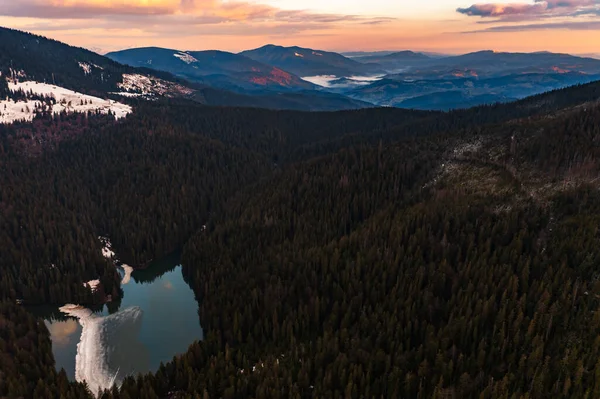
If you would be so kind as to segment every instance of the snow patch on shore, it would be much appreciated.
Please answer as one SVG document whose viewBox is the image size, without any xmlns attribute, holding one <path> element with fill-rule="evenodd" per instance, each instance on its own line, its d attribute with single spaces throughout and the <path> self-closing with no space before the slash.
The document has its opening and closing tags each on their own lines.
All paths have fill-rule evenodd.
<svg viewBox="0 0 600 399">
<path fill-rule="evenodd" d="M 82 327 L 81 339 L 77 346 L 75 377 L 78 382 L 86 382 L 91 392 L 98 397 L 102 390 L 110 388 L 114 385 L 120 386 L 124 378 L 135 373 L 147 371 L 148 367 L 143 356 L 145 348 L 137 340 L 141 326 L 143 312 L 138 306 L 131 307 L 105 317 L 94 314 L 90 309 L 78 305 L 68 304 L 58 309 L 64 313 L 78 319 Z M 131 356 L 132 353 L 139 353 L 141 356 Z"/>
<path fill-rule="evenodd" d="M 93 294 L 94 293 L 97 291 L 100 284 L 100 280 L 91 280 L 83 284 L 83 286 L 89 288 Z"/>
<path fill-rule="evenodd" d="M 115 254 L 113 250 L 112 249 L 112 244 L 109 238 L 103 236 L 99 236 L 98 238 L 103 245 L 102 252 L 102 254 L 105 258 L 110 259 L 115 259 Z"/>
<path fill-rule="evenodd" d="M 131 274 L 134 270 L 134 268 L 126 264 L 119 264 L 119 260 L 117 258 L 115 253 L 112 248 L 112 244 L 109 238 L 104 236 L 99 236 L 98 238 L 100 242 L 101 242 L 103 246 L 102 251 L 102 255 L 106 258 L 113 261 L 114 264 L 123 269 L 124 273 L 123 280 L 122 278 L 121 284 L 124 285 L 129 283 L 131 278 Z"/>
<path fill-rule="evenodd" d="M 110 259 L 114 258 L 115 254 L 112 250 L 106 247 L 103 247 L 102 249 L 102 253 L 104 257 Z"/>
</svg>

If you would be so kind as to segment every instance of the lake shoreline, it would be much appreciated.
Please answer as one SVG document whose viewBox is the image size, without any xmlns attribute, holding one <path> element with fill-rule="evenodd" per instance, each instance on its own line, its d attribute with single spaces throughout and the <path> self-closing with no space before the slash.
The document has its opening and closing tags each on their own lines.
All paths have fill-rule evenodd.
<svg viewBox="0 0 600 399">
<path fill-rule="evenodd" d="M 77 364 L 78 353 L 80 362 L 88 362 L 89 358 L 81 354 L 96 353 L 93 357 L 109 356 L 98 364 L 107 365 L 102 373 L 119 377 L 117 370 L 121 366 L 130 368 L 132 359 L 144 360 L 136 363 L 133 374 L 152 372 L 156 372 L 161 362 L 166 363 L 176 356 L 186 352 L 188 347 L 195 341 L 203 339 L 204 335 L 198 315 L 199 306 L 193 291 L 183 276 L 179 251 L 163 259 L 151 263 L 144 269 L 137 269 L 126 264 L 116 265 L 122 278 L 122 297 L 101 305 L 87 306 L 68 306 L 41 305 L 28 308 L 48 329 L 52 343 L 52 350 L 57 370 L 64 368 L 69 378 L 74 381 L 91 378 L 88 372 L 90 365 Z M 103 326 L 107 326 L 97 333 L 85 335 L 84 347 L 80 348 L 85 323 L 90 333 Z M 84 310 L 90 317 L 82 319 L 63 310 Z M 109 380 L 95 376 L 93 385 L 98 386 Z M 127 335 L 128 343 L 123 346 L 124 334 Z M 133 312 L 123 312 L 133 308 L 140 309 Z M 125 333 L 117 331 L 124 328 L 129 332 Z M 139 324 L 139 333 L 134 327 Z M 76 374 L 79 366 L 79 380 Z M 114 350 L 117 345 L 120 349 Z"/>
</svg>

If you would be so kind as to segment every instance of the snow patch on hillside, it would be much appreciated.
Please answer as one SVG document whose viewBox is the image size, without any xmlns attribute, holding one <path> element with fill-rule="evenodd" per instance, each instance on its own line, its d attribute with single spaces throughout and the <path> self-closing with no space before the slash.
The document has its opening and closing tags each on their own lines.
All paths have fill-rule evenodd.
<svg viewBox="0 0 600 399">
<path fill-rule="evenodd" d="M 194 92 L 194 90 L 176 83 L 171 82 L 156 78 L 150 78 L 146 76 L 138 74 L 123 74 L 123 82 L 116 85 L 120 88 L 127 92 L 139 93 L 145 95 L 158 95 L 163 96 L 184 95 L 188 95 Z"/>
<path fill-rule="evenodd" d="M 304 55 L 303 55 L 299 53 L 295 52 L 294 55 L 297 57 L 304 58 Z"/>
<path fill-rule="evenodd" d="M 27 76 L 24 70 L 16 70 L 12 68 L 10 68 L 10 78 L 15 79 L 24 78 Z"/>
<path fill-rule="evenodd" d="M 133 111 L 131 106 L 108 99 L 103 99 L 96 97 L 87 95 L 58 86 L 33 81 L 17 82 L 9 80 L 8 85 L 9 90 L 13 92 L 21 90 L 26 93 L 30 93 L 41 96 L 52 97 L 56 100 L 56 104 L 52 105 L 52 110 L 53 114 L 59 114 L 64 111 L 70 113 L 76 112 L 85 113 L 89 111 L 94 112 L 98 112 L 106 114 L 110 112 L 114 114 L 116 119 L 122 118 Z M 36 100 L 21 100 L 17 101 L 6 99 L 0 101 L 0 123 L 11 123 L 22 120 L 27 121 L 32 121 L 43 102 Z"/>
<path fill-rule="evenodd" d="M 91 74 L 92 70 L 92 69 L 91 65 L 83 62 L 78 62 L 79 66 L 84 72 L 87 75 Z"/>
<path fill-rule="evenodd" d="M 109 94 L 132 98 L 138 97 L 142 97 L 145 95 L 140 93 L 121 92 L 110 92 Z"/>
<path fill-rule="evenodd" d="M 63 313 L 78 319 L 82 329 L 80 341 L 77 346 L 75 377 L 78 382 L 86 382 L 89 389 L 94 395 L 98 395 L 101 390 L 108 389 L 115 385 L 120 386 L 126 376 L 147 371 L 147 366 L 143 354 L 145 348 L 139 343 L 138 338 L 141 326 L 143 311 L 138 307 L 131 307 L 105 317 L 94 314 L 90 309 L 77 305 L 68 304 L 58 309 Z M 139 352 L 141 356 L 126 356 L 134 351 Z"/>
<path fill-rule="evenodd" d="M 188 64 L 198 62 L 198 60 L 189 54 L 181 52 L 173 54 L 173 56 Z"/>
</svg>

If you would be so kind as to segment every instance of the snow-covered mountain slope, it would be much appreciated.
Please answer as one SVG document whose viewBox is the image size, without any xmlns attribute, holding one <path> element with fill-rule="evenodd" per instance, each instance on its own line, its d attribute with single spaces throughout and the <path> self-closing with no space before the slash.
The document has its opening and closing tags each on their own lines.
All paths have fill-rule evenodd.
<svg viewBox="0 0 600 399">
<path fill-rule="evenodd" d="M 7 82 L 9 93 L 8 99 L 0 100 L 0 123 L 12 123 L 16 121 L 32 121 L 35 116 L 47 112 L 54 114 L 65 112 L 78 112 L 82 113 L 95 112 L 114 115 L 116 119 L 122 118 L 133 111 L 131 106 L 111 100 L 88 95 L 54 85 L 32 81 L 17 82 L 12 80 Z"/>
<path fill-rule="evenodd" d="M 58 90 L 56 95 L 69 96 L 74 95 L 63 91 L 68 90 L 106 100 L 110 93 L 118 93 L 130 97 L 142 95 L 156 97 L 160 96 L 177 97 L 193 97 L 197 90 L 186 82 L 167 73 L 123 65 L 85 49 L 73 47 L 60 42 L 27 33 L 0 27 L 0 99 L 13 98 L 10 93 L 14 89 L 8 86 L 6 80 L 22 82 L 33 81 L 48 86 L 38 88 L 46 94 Z M 30 103 L 9 107 L 7 104 L 7 114 L 19 114 L 21 105 L 27 106 L 31 109 L 36 104 Z M 108 101 L 104 101 L 103 108 L 108 107 Z M 22 115 L 16 115 L 5 119 L 12 119 Z M 81 111 L 90 110 L 89 106 Z M 25 117 L 26 121 L 32 117 Z M 120 109 L 121 113 L 126 109 Z M 63 111 L 59 109 L 55 112 Z"/>
</svg>

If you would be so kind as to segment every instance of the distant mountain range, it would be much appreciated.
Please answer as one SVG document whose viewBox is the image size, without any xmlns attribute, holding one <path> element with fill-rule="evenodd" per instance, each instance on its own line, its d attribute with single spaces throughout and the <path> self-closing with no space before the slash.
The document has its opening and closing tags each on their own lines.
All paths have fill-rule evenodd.
<svg viewBox="0 0 600 399">
<path fill-rule="evenodd" d="M 187 79 L 212 86 L 242 92 L 255 90 L 294 91 L 315 89 L 314 85 L 293 74 L 284 71 L 276 67 L 259 62 L 239 54 L 213 50 L 209 51 L 181 51 L 169 49 L 151 47 L 125 50 L 106 54 L 106 56 L 118 62 L 128 65 L 162 70 Z"/>
<path fill-rule="evenodd" d="M 547 73 L 513 74 L 504 76 L 480 79 L 473 76 L 439 79 L 404 80 L 397 77 L 391 76 L 368 85 L 357 87 L 347 91 L 341 90 L 349 96 L 376 103 L 382 103 L 389 106 L 420 109 L 435 109 L 442 110 L 467 107 L 487 103 L 504 102 L 518 99 L 578 83 L 586 83 L 596 80 L 600 80 L 600 74 L 589 75 L 573 72 L 571 73 Z"/>
<path fill-rule="evenodd" d="M 217 51 L 203 51 L 199 52 L 152 48 L 135 49 L 106 54 L 112 59 L 131 66 L 147 67 L 165 71 L 194 82 L 247 95 L 262 96 L 272 93 L 296 93 L 308 96 L 321 96 L 326 92 L 337 95 L 337 101 L 352 99 L 373 105 L 442 110 L 467 107 L 480 104 L 509 101 L 555 89 L 600 79 L 600 59 L 544 52 L 530 53 L 510 53 L 482 51 L 456 56 L 408 51 L 353 52 L 343 54 L 308 48 L 267 45 L 260 48 L 235 54 Z"/>
<path fill-rule="evenodd" d="M 240 54 L 257 61 L 267 64 L 272 65 L 303 77 L 308 76 L 325 75 L 346 76 L 384 73 L 385 71 L 380 65 L 368 63 L 364 63 L 353 60 L 336 53 L 299 47 L 286 47 L 271 45 L 267 45 L 257 49 L 245 51 Z"/>
<path fill-rule="evenodd" d="M 375 56 L 379 57 L 396 53 L 401 53 L 409 50 L 404 50 L 400 51 L 357 51 L 343 52 L 339 54 L 349 58 L 356 59 L 364 58 L 369 57 L 375 57 Z M 452 56 L 453 55 L 440 53 L 423 51 L 416 52 L 418 53 L 427 56 L 431 58 L 443 58 Z"/>
<path fill-rule="evenodd" d="M 154 47 L 131 49 L 109 53 L 105 56 L 37 36 L 0 27 L 0 71 L 7 77 L 22 74 L 18 79 L 49 83 L 85 94 L 102 97 L 145 95 L 191 99 L 209 105 L 258 107 L 280 109 L 332 111 L 377 106 L 387 106 L 437 110 L 463 108 L 480 104 L 510 101 L 551 90 L 600 79 L 600 59 L 544 52 L 532 53 L 509 53 L 483 51 L 456 56 L 445 56 L 408 51 L 386 52 L 360 52 L 341 54 L 316 49 L 270 45 L 236 54 L 217 50 L 201 51 L 186 51 Z M 0 78 L 0 95 L 5 95 L 10 91 Z"/>
<path fill-rule="evenodd" d="M 425 65 L 433 62 L 434 58 L 424 54 L 410 51 L 402 51 L 386 54 L 379 54 L 364 56 L 360 56 L 353 59 L 359 62 L 375 64 L 378 65 L 387 72 L 391 72 L 404 70 L 408 67 L 412 67 L 420 65 Z"/>
<path fill-rule="evenodd" d="M 91 95 L 102 99 L 111 98 L 122 100 L 136 96 L 182 98 L 209 105 L 224 106 L 239 106 L 312 111 L 330 111 L 371 107 L 371 104 L 339 94 L 314 90 L 314 85 L 290 74 L 237 55 L 220 52 L 194 52 L 193 55 L 176 52 L 179 58 L 173 56 L 173 51 L 160 49 L 143 49 L 136 53 L 144 62 L 131 61 L 127 65 L 96 53 L 35 35 L 11 29 L 0 28 L 0 74 L 4 78 L 0 79 L 0 98 L 15 97 L 7 83 L 7 78 L 22 82 L 26 81 L 44 83 L 56 87 L 56 93 L 65 93 L 65 89 L 76 92 L 73 98 L 85 99 L 82 95 Z M 203 65 L 203 71 L 212 75 L 205 79 L 195 79 L 185 67 L 193 64 Z M 220 76 L 218 70 L 225 68 L 226 83 L 219 83 Z M 271 89 L 285 85 L 293 89 L 284 91 Z M 156 64 L 148 63 L 147 53 L 152 54 Z M 170 57 L 178 69 L 171 72 Z M 235 67 L 242 58 L 246 63 L 241 67 Z M 44 85 L 43 90 L 49 92 L 54 90 Z M 219 60 L 213 61 L 214 67 L 210 66 L 210 59 Z M 236 90 L 241 86 L 246 90 Z"/>
<path fill-rule="evenodd" d="M 589 53 L 587 54 L 580 54 L 578 55 L 582 57 L 591 58 L 600 59 L 600 53 Z"/>
<path fill-rule="evenodd" d="M 481 51 L 464 55 L 441 58 L 432 58 L 420 53 L 404 52 L 358 58 L 370 63 L 376 61 L 390 71 L 396 69 L 397 73 L 390 73 L 380 80 L 367 85 L 334 90 L 337 92 L 380 105 L 425 109 L 444 109 L 463 108 L 478 104 L 509 101 L 551 90 L 588 82 L 600 79 L 600 60 L 546 52 L 532 53 L 505 53 L 489 51 Z"/>
<path fill-rule="evenodd" d="M 544 52 L 532 53 L 506 53 L 490 51 L 482 51 L 463 55 L 431 60 L 425 64 L 419 64 L 419 68 L 414 68 L 410 75 L 417 77 L 432 75 L 439 77 L 446 75 L 451 76 L 461 73 L 469 73 L 479 77 L 491 77 L 519 73 L 560 73 L 579 72 L 589 74 L 594 74 L 600 72 L 600 60 L 589 58 L 578 57 L 570 55 Z"/>
</svg>

